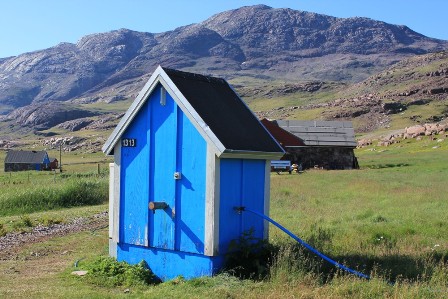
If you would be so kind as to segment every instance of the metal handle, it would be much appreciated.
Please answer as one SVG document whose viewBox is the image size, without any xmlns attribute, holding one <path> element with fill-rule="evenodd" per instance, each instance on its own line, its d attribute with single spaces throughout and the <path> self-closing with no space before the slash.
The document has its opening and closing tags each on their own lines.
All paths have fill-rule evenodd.
<svg viewBox="0 0 448 299">
<path fill-rule="evenodd" d="M 165 202 L 155 202 L 151 201 L 150 203 L 149 201 L 149 209 L 153 211 L 154 212 L 158 209 L 162 209 L 162 210 L 168 207 L 168 204 Z"/>
</svg>

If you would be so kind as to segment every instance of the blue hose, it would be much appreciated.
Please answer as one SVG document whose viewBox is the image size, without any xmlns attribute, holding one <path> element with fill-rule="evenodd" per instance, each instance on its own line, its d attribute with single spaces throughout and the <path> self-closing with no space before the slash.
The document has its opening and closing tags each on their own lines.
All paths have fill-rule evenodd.
<svg viewBox="0 0 448 299">
<path fill-rule="evenodd" d="M 362 278 L 369 279 L 371 277 L 355 270 L 349 268 L 333 260 L 315 249 L 281 225 L 272 219 L 265 215 L 244 207 L 240 207 L 236 209 L 239 211 L 247 211 L 252 213 L 268 221 L 276 226 L 295 240 L 300 244 L 312 252 L 328 262 L 332 264 L 338 268 Z"/>
</svg>

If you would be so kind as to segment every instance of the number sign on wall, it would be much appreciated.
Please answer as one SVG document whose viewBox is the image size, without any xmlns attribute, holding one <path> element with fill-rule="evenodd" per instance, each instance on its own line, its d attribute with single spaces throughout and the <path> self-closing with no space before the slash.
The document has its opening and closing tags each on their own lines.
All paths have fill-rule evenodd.
<svg viewBox="0 0 448 299">
<path fill-rule="evenodd" d="M 136 147 L 136 139 L 132 138 L 125 138 L 123 139 L 122 140 L 122 146 L 125 147 Z"/>
</svg>

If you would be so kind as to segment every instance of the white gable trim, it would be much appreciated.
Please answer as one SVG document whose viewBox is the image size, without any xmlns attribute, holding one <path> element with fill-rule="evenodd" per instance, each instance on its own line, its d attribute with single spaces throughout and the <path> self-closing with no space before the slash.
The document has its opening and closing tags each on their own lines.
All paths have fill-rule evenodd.
<svg viewBox="0 0 448 299">
<path fill-rule="evenodd" d="M 115 145 L 120 139 L 123 134 L 126 130 L 159 82 L 164 87 L 187 117 L 192 123 L 207 143 L 211 144 L 215 147 L 218 157 L 226 150 L 224 146 L 199 115 L 161 67 L 160 65 L 152 75 L 129 108 L 102 148 L 103 152 L 108 155 L 111 153 Z"/>
<path fill-rule="evenodd" d="M 226 149 L 217 137 L 211 130 L 210 128 L 191 105 L 185 97 L 179 90 L 176 85 L 172 82 L 168 75 L 162 70 L 159 79 L 159 81 L 162 85 L 172 97 L 183 112 L 191 122 L 208 144 L 212 144 L 215 148 L 219 157 Z"/>
</svg>

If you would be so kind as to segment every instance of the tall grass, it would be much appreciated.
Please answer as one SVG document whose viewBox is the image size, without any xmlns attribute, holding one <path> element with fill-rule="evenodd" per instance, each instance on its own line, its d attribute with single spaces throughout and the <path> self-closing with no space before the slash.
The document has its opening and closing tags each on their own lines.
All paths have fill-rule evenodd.
<svg viewBox="0 0 448 299">
<path fill-rule="evenodd" d="M 332 258 L 348 266 L 373 276 L 373 282 L 365 282 L 338 272 L 323 265 L 310 267 L 314 260 L 286 246 L 281 250 L 271 270 L 271 283 L 292 281 L 299 283 L 322 283 L 339 298 L 361 293 L 360 297 L 396 297 L 398 290 L 413 297 L 439 298 L 442 291 L 448 291 L 448 221 L 446 215 L 448 208 L 446 179 L 448 174 L 448 152 L 446 147 L 436 148 L 429 140 L 419 143 L 412 141 L 405 146 L 399 145 L 373 150 L 373 147 L 357 150 L 362 169 L 354 171 L 309 171 L 301 175 L 271 175 L 271 207 L 270 216 Z M 277 228 L 271 227 L 270 238 L 282 244 L 289 241 Z M 392 288 L 387 282 L 396 282 Z"/>
<path fill-rule="evenodd" d="M 67 208 L 85 205 L 94 205 L 103 203 L 108 200 L 108 184 L 106 180 L 90 180 L 72 179 L 56 185 L 52 184 L 51 186 L 39 185 L 17 187 L 12 190 L 0 194 L 0 216 L 19 215 L 29 213 L 63 208 Z"/>
</svg>

